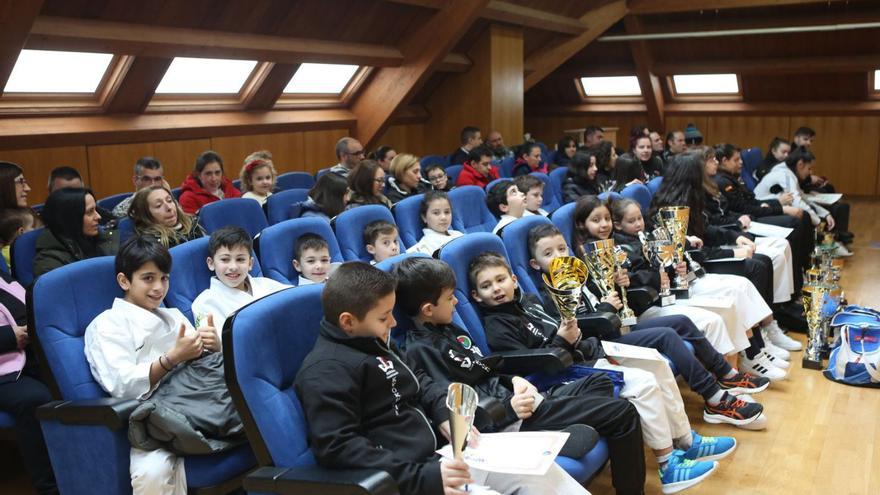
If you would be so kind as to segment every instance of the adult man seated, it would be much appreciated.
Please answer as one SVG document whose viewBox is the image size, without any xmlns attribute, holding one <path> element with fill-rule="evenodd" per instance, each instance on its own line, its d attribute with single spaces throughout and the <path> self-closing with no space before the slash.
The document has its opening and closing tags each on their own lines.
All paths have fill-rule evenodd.
<svg viewBox="0 0 880 495">
<path fill-rule="evenodd" d="M 601 143 L 604 139 L 604 129 L 598 126 L 592 125 L 585 128 L 584 135 L 584 140 L 583 147 L 589 149 L 596 149 Z"/>
<path fill-rule="evenodd" d="M 365 157 L 365 153 L 363 145 L 356 139 L 349 137 L 343 137 L 337 143 L 335 147 L 336 155 L 340 162 L 331 168 L 330 172 L 340 175 L 347 178 L 349 174 Z"/>
<path fill-rule="evenodd" d="M 680 130 L 675 130 L 668 133 L 666 137 L 666 149 L 663 153 L 664 162 L 669 163 L 673 156 L 682 153 L 687 150 L 684 133 Z"/>
<path fill-rule="evenodd" d="M 82 178 L 77 169 L 69 166 L 61 166 L 53 169 L 50 173 L 47 187 L 50 196 L 55 191 L 66 188 L 73 188 L 80 189 L 86 187 Z M 96 210 L 100 216 L 100 225 L 106 225 L 111 222 L 114 218 L 110 211 L 105 209 L 100 206 L 96 206 Z"/>
<path fill-rule="evenodd" d="M 483 142 L 479 128 L 472 126 L 466 126 L 461 130 L 460 137 L 461 147 L 450 155 L 450 165 L 464 164 L 469 159 L 469 155 L 473 149 L 483 144 Z"/>
<path fill-rule="evenodd" d="M 164 171 L 160 162 L 156 159 L 152 157 L 141 157 L 136 162 L 134 166 L 134 173 L 132 180 L 136 192 L 144 188 L 155 185 L 163 185 L 168 188 L 168 183 L 164 180 Z M 131 195 L 119 203 L 112 211 L 112 216 L 116 218 L 123 218 L 127 216 L 133 199 L 135 195 Z"/>
<path fill-rule="evenodd" d="M 509 149 L 504 143 L 503 138 L 500 132 L 498 130 L 490 132 L 487 138 L 487 143 L 489 148 L 492 152 L 495 160 L 502 160 L 509 157 L 512 157 L 514 154 L 513 150 Z"/>
</svg>

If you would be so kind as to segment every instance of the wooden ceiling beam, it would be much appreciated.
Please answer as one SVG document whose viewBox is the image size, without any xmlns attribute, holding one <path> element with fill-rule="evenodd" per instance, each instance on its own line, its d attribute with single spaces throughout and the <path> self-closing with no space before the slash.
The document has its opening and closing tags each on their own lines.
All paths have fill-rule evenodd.
<svg viewBox="0 0 880 495">
<path fill-rule="evenodd" d="M 354 134 L 368 149 L 387 128 L 396 112 L 409 103 L 409 101 L 424 84 L 439 64 L 482 13 L 489 0 L 471 0 L 466 2 L 450 2 L 441 9 L 420 29 L 402 41 L 400 46 L 406 60 L 398 67 L 385 67 L 377 69 L 370 81 L 360 92 L 351 108 L 357 119 Z"/>
<path fill-rule="evenodd" d="M 685 62 L 655 62 L 654 67 L 654 72 L 659 75 L 719 73 L 754 74 L 791 74 L 845 72 L 865 72 L 880 69 L 880 55 L 854 55 L 852 56 L 833 56 L 797 57 L 742 60 L 738 59 Z"/>
<path fill-rule="evenodd" d="M 637 76 L 647 110 L 648 124 L 651 129 L 665 129 L 664 108 L 664 97 L 660 79 L 653 71 L 653 59 L 647 42 L 636 40 L 629 42 L 630 48 L 635 66 Z M 639 16 L 629 15 L 624 18 L 625 27 L 628 34 L 640 34 L 644 31 Z"/>
<path fill-rule="evenodd" d="M 525 60 L 524 65 L 532 69 L 524 78 L 524 91 L 527 91 L 584 48 L 627 14 L 628 10 L 626 0 L 617 0 L 613 2 L 591 10 L 580 17 L 580 21 L 586 24 L 587 28 L 579 35 L 535 52 Z"/>
<path fill-rule="evenodd" d="M 33 25 L 37 19 L 43 4 L 43 0 L 1 0 L 0 5 L 0 92 L 5 87 L 7 83 L 21 50 L 24 46 Z"/>
<path fill-rule="evenodd" d="M 503 22 L 524 27 L 573 36 L 579 35 L 589 27 L 580 20 L 539 9 L 532 8 L 501 0 L 490 0 L 482 15 L 484 19 L 499 22 Z M 444 6 L 447 0 L 386 0 L 390 2 L 438 10 Z"/>
<path fill-rule="evenodd" d="M 243 103 L 244 110 L 269 110 L 274 107 L 277 101 L 282 95 L 285 88 L 301 64 L 274 64 L 265 76 L 262 81 L 258 82 L 256 89 L 251 93 Z"/>
<path fill-rule="evenodd" d="M 865 101 L 787 102 L 670 102 L 666 104 L 665 111 L 667 116 L 676 115 L 719 115 L 723 114 L 744 115 L 828 115 L 836 116 L 843 115 L 880 115 L 880 100 Z M 609 113 L 613 114 L 630 113 L 644 114 L 647 110 L 643 103 L 586 103 L 577 105 L 559 106 L 528 106 L 525 113 L 529 117 L 549 117 L 580 116 L 599 113 Z"/>
<path fill-rule="evenodd" d="M 646 32 L 656 34 L 709 31 L 725 31 L 747 29 L 759 29 L 786 28 L 806 26 L 829 26 L 880 22 L 880 11 L 848 9 L 844 12 L 831 12 L 820 15 L 799 15 L 794 11 L 791 16 L 781 17 L 772 17 L 755 15 L 730 17 L 726 15 L 716 16 L 711 13 L 700 15 L 684 16 L 678 21 L 669 21 L 665 19 L 661 22 L 652 22 L 650 17 L 643 18 L 643 24 Z"/>
<path fill-rule="evenodd" d="M 141 113 L 145 110 L 172 61 L 172 58 L 163 58 L 139 56 L 134 59 L 119 83 L 118 89 L 111 95 L 109 101 L 105 104 L 105 108 L 108 113 Z"/>
<path fill-rule="evenodd" d="M 788 6 L 804 4 L 827 3 L 840 0 L 629 0 L 630 11 L 634 14 L 653 14 L 710 10 L 732 9 L 761 7 Z"/>
</svg>

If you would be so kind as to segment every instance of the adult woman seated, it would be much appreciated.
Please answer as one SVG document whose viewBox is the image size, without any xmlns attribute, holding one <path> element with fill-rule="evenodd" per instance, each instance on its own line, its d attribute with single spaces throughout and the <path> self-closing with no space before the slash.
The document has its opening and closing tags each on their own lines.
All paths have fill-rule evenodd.
<svg viewBox="0 0 880 495">
<path fill-rule="evenodd" d="M 346 178 L 338 174 L 332 173 L 324 173 L 309 191 L 307 200 L 295 205 L 300 210 L 299 217 L 315 217 L 324 219 L 328 222 L 345 209 L 348 193 L 348 183 Z"/>
<path fill-rule="evenodd" d="M 596 181 L 597 170 L 595 153 L 591 150 L 581 150 L 576 153 L 568 165 L 568 172 L 565 180 L 563 184 L 563 194 L 565 203 L 574 202 L 584 195 L 598 195 L 601 191 Z"/>
<path fill-rule="evenodd" d="M 162 186 L 151 186 L 138 191 L 135 195 L 129 210 L 129 216 L 134 224 L 135 231 L 138 235 L 152 237 L 167 248 L 170 248 L 205 235 L 204 229 L 198 224 L 197 219 L 185 213 L 168 189 Z"/>
<path fill-rule="evenodd" d="M 99 227 L 101 217 L 96 208 L 96 200 L 91 190 L 79 188 L 63 188 L 52 193 L 46 201 L 41 215 L 47 227 L 36 240 L 36 253 L 33 263 L 33 274 L 37 277 L 61 266 L 88 258 L 115 254 L 119 245 L 118 235 L 114 231 L 100 232 Z"/>
<path fill-rule="evenodd" d="M 420 194 L 432 189 L 431 185 L 422 178 L 420 163 L 416 156 L 408 154 L 399 154 L 392 160 L 390 170 L 392 177 L 388 178 L 386 192 L 387 199 L 392 203 L 396 203 L 405 198 L 416 194 Z"/>
<path fill-rule="evenodd" d="M 512 172 L 513 177 L 524 175 L 534 172 L 548 173 L 548 169 L 547 164 L 542 163 L 541 148 L 535 143 L 526 143 L 517 148 L 516 155 L 517 157 Z"/>
<path fill-rule="evenodd" d="M 385 173 L 377 162 L 373 160 L 363 160 L 352 170 L 348 177 L 349 198 L 345 208 L 346 210 L 365 205 L 374 204 L 379 204 L 391 208 L 392 202 L 382 193 L 385 183 Z M 396 160 L 401 156 L 409 156 L 407 155 L 398 155 L 392 163 L 392 170 Z"/>
<path fill-rule="evenodd" d="M 556 146 L 556 154 L 553 163 L 548 165 L 549 171 L 559 167 L 567 167 L 577 151 L 577 143 L 573 137 L 569 136 L 565 136 L 560 139 Z"/>
<path fill-rule="evenodd" d="M 618 157 L 617 151 L 613 144 L 609 141 L 602 141 L 595 149 L 597 168 L 596 182 L 598 183 L 601 190 L 612 190 L 615 184 L 614 175 L 614 171 Z"/>
<path fill-rule="evenodd" d="M 194 215 L 200 208 L 206 204 L 229 198 L 236 198 L 241 196 L 240 191 L 233 186 L 231 181 L 224 176 L 223 162 L 220 156 L 212 151 L 205 151 L 197 158 L 193 171 L 187 176 L 182 185 L 182 192 L 179 199 L 180 204 L 184 212 Z"/>
<path fill-rule="evenodd" d="M 28 204 L 28 194 L 31 190 L 23 174 L 23 170 L 17 165 L 13 163 L 0 161 L 0 212 L 5 212 L 9 213 L 15 210 L 27 208 Z M 7 266 L 11 266 L 10 261 L 10 254 L 11 240 L 7 239 L 0 239 L 0 244 L 7 243 L 2 248 L 2 255 L 6 262 Z"/>
</svg>

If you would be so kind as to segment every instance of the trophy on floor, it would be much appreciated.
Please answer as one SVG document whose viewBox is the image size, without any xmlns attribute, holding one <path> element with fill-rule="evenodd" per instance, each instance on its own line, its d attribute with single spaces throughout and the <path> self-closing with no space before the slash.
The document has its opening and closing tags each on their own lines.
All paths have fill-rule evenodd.
<svg viewBox="0 0 880 495">
<path fill-rule="evenodd" d="M 689 207 L 675 206 L 669 206 L 659 208 L 657 218 L 657 223 L 665 229 L 674 247 L 675 253 L 674 264 L 686 261 L 685 255 L 686 235 L 688 229 L 689 215 Z M 685 299 L 689 297 L 689 284 L 687 278 L 676 274 L 671 291 L 680 299 Z"/>
<path fill-rule="evenodd" d="M 554 258 L 550 263 L 549 272 L 542 275 L 544 283 L 562 318 L 567 319 L 575 318 L 581 300 L 583 287 L 587 281 L 588 273 L 587 265 L 577 257 L 568 256 Z"/>
<path fill-rule="evenodd" d="M 449 384 L 446 404 L 450 414 L 450 435 L 454 458 L 458 460 L 463 460 L 463 452 L 467 444 L 467 439 L 473 424 L 478 402 L 478 394 L 473 388 L 463 383 L 454 382 Z"/>
<path fill-rule="evenodd" d="M 808 330 L 808 337 L 802 361 L 803 368 L 808 369 L 821 370 L 823 363 L 823 350 L 827 343 L 824 325 L 827 316 L 823 310 L 829 290 L 828 286 L 822 283 L 810 283 L 804 285 L 802 298 Z"/>
<path fill-rule="evenodd" d="M 661 272 L 665 271 L 672 263 L 674 255 L 674 247 L 668 239 L 659 239 L 649 240 L 643 231 L 638 233 L 642 245 L 643 251 L 645 257 L 652 267 Z M 661 283 L 660 291 L 659 295 L 660 299 L 660 305 L 665 307 L 675 303 L 675 297 L 670 290 L 668 281 L 666 284 Z"/>
<path fill-rule="evenodd" d="M 590 275 L 596 284 L 603 297 L 616 290 L 615 285 L 615 278 L 620 268 L 620 262 L 619 253 L 612 238 L 586 243 L 584 247 L 586 264 Z M 618 313 L 623 327 L 629 327 L 637 323 L 637 319 L 633 311 L 628 305 L 625 287 L 620 287 L 620 297 L 623 307 Z"/>
</svg>

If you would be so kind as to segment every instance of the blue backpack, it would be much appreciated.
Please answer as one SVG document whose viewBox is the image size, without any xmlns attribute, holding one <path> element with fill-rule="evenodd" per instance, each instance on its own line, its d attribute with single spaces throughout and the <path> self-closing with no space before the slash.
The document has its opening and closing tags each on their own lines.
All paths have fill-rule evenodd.
<svg viewBox="0 0 880 495">
<path fill-rule="evenodd" d="M 847 306 L 843 311 L 835 315 L 831 321 L 831 326 L 840 328 L 840 339 L 838 345 L 831 352 L 828 367 L 823 373 L 827 378 L 842 383 L 858 386 L 880 388 L 880 312 L 872 309 L 858 306 Z"/>
</svg>

